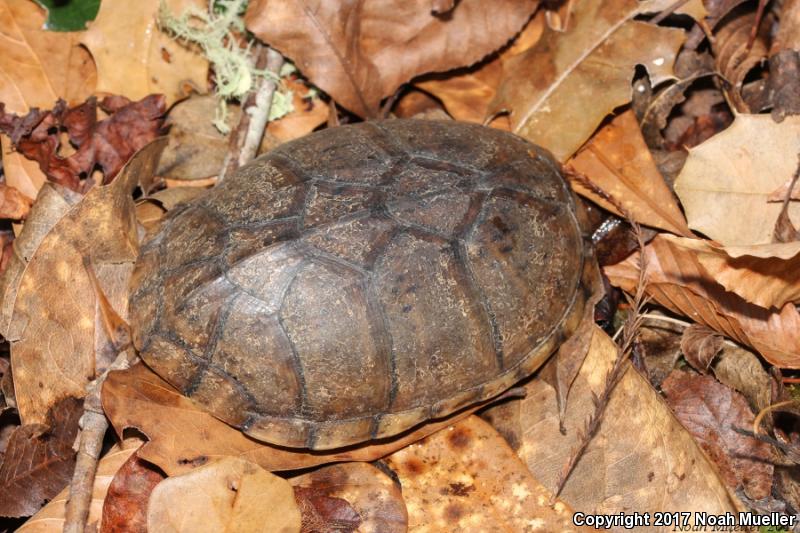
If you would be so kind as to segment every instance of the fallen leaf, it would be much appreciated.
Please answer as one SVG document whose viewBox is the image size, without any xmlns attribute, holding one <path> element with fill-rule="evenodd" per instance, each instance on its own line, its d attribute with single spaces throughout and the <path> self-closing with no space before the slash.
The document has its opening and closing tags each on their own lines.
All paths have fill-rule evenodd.
<svg viewBox="0 0 800 533">
<path fill-rule="evenodd" d="M 385 460 L 399 477 L 409 516 L 409 532 L 433 531 L 534 531 L 534 526 L 541 531 L 588 531 L 592 528 L 575 527 L 572 523 L 573 510 L 561 501 L 549 506 L 551 493 L 535 479 L 501 436 L 486 422 L 475 416 L 471 416 L 389 456 Z"/>
<path fill-rule="evenodd" d="M 797 166 L 797 159 L 786 155 L 800 153 L 800 116 L 787 117 L 782 123 L 776 123 L 767 115 L 738 115 L 731 126 L 699 146 L 690 149 L 687 161 L 675 183 L 675 191 L 684 207 L 690 227 L 725 245 L 750 245 L 771 243 L 776 220 L 782 205 L 768 202 L 769 196 L 792 176 Z M 790 202 L 789 215 L 796 227 L 800 221 L 800 206 Z"/>
<path fill-rule="evenodd" d="M 134 452 L 114 475 L 103 503 L 102 517 L 99 532 L 104 533 L 147 533 L 147 510 L 149 498 L 155 486 L 165 478 L 164 474 L 141 459 Z"/>
<path fill-rule="evenodd" d="M 30 209 L 32 203 L 31 199 L 25 196 L 16 189 L 0 183 L 0 218 L 7 219 L 20 220 L 26 217 Z"/>
<path fill-rule="evenodd" d="M 34 107 L 51 108 L 59 97 L 71 104 L 80 103 L 93 93 L 97 78 L 96 69 L 90 54 L 79 43 L 80 33 L 49 32 L 44 30 L 45 16 L 44 11 L 35 6 L 28 0 L 1 0 L 0 5 L 0 46 L 3 52 L 0 56 L 0 102 L 4 103 L 7 111 L 18 114 L 24 114 Z M 26 160 L 13 150 L 7 137 L 0 135 L 5 183 L 17 189 L 30 198 L 34 198 L 44 181 L 44 176 L 39 170 L 36 164 Z"/>
<path fill-rule="evenodd" d="M 742 90 L 745 80 L 750 72 L 764 63 L 767 59 L 770 24 L 762 24 L 755 40 L 750 42 L 751 29 L 755 21 L 756 13 L 749 12 L 726 19 L 715 32 L 713 44 L 716 66 L 718 71 L 726 81 L 722 86 L 735 110 L 741 113 L 757 113 L 761 109 L 751 109 L 742 96 Z"/>
<path fill-rule="evenodd" d="M 0 491 L 4 496 L 0 501 L 0 516 L 11 517 L 20 517 L 33 515 L 37 511 L 66 486 L 71 478 L 75 463 L 75 452 L 72 447 L 78 431 L 78 420 L 83 412 L 82 402 L 73 398 L 66 398 L 53 406 L 49 413 L 45 424 L 28 424 L 17 427 L 11 435 L 0 465 Z"/>
<path fill-rule="evenodd" d="M 768 407 L 772 399 L 772 379 L 764 367 L 760 358 L 750 351 L 727 342 L 723 347 L 712 368 L 714 375 L 721 383 L 738 391 L 745 397 L 754 412 L 759 412 Z"/>
<path fill-rule="evenodd" d="M 800 242 L 776 243 L 759 245 L 722 247 L 707 241 L 696 240 L 691 242 L 680 241 L 678 244 L 697 252 L 697 258 L 711 278 L 731 292 L 737 294 L 748 301 L 765 308 L 782 308 L 786 303 L 800 300 Z"/>
<path fill-rule="evenodd" d="M 93 487 L 92 496 L 87 523 L 87 528 L 96 527 L 101 517 L 104 499 L 114 476 L 119 469 L 143 442 L 138 439 L 130 438 L 123 441 L 122 445 L 116 445 L 104 456 L 99 461 Z M 27 521 L 18 529 L 16 533 L 59 533 L 63 532 L 66 502 L 68 498 L 68 489 L 64 489 L 43 508 Z"/>
<path fill-rule="evenodd" d="M 686 37 L 682 30 L 657 26 L 632 19 L 639 15 L 658 8 L 653 1 L 621 0 L 576 0 L 567 32 L 560 32 L 548 29 L 532 48 L 512 59 L 504 66 L 506 73 L 495 98 L 489 107 L 490 114 L 509 110 L 514 133 L 548 149 L 561 161 L 565 161 L 579 148 L 613 109 L 631 100 L 631 81 L 636 65 L 644 65 L 654 85 L 675 77 L 672 68 L 677 52 Z"/>
<path fill-rule="evenodd" d="M 462 0 L 443 16 L 431 13 L 430 0 L 419 0 L 403 2 L 359 0 L 343 4 L 333 0 L 257 0 L 249 4 L 245 20 L 248 30 L 290 58 L 309 79 L 344 107 L 362 117 L 377 117 L 382 98 L 391 95 L 404 83 L 421 74 L 444 71 L 472 64 L 501 47 L 521 29 L 537 6 L 538 0 L 500 0 L 488 3 L 480 0 Z"/>
<path fill-rule="evenodd" d="M 660 173 L 645 142 L 633 111 L 629 110 L 613 118 L 611 122 L 599 130 L 579 153 L 568 162 L 571 166 L 621 205 L 628 213 L 621 213 L 617 207 L 578 181 L 571 182 L 573 189 L 609 211 L 624 217 L 628 214 L 637 222 L 684 236 L 692 236 L 684 217 L 672 193 Z"/>
<path fill-rule="evenodd" d="M 441 101 L 450 115 L 457 120 L 481 123 L 487 118 L 489 104 L 493 99 L 502 78 L 504 63 L 534 45 L 542 35 L 545 25 L 544 11 L 540 10 L 514 39 L 511 44 L 500 52 L 473 66 L 453 71 L 424 76 L 413 84 L 431 94 Z"/>
<path fill-rule="evenodd" d="M 21 272 L 9 268 L 4 274 L 3 310 L 13 309 L 13 313 L 3 315 L 10 321 L 0 324 L 3 336 L 11 342 L 11 356 L 20 415 L 24 423 L 44 422 L 44 415 L 53 404 L 64 396 L 84 397 L 86 385 L 112 361 L 97 359 L 101 342 L 105 342 L 102 320 L 86 263 L 94 270 L 108 299 L 122 317 L 126 316 L 127 281 L 137 255 L 138 241 L 132 192 L 139 180 L 151 176 L 165 141 L 157 139 L 135 155 L 111 185 L 94 187 L 82 200 L 67 210 L 43 236 L 36 247 L 31 247 L 23 257 L 28 259 Z M 42 228 L 30 223 L 30 231 L 35 233 Z"/>
<path fill-rule="evenodd" d="M 94 97 L 75 107 L 67 108 L 63 100 L 58 101 L 52 111 L 33 110 L 25 116 L 17 116 L 3 112 L 3 106 L 0 102 L 0 130 L 9 135 L 14 146 L 22 155 L 39 163 L 40 168 L 51 181 L 80 192 L 87 190 L 94 182 L 89 179 L 82 179 L 91 175 L 97 165 L 104 173 L 103 184 L 109 184 L 135 152 L 157 137 L 161 129 L 162 117 L 166 110 L 163 95 L 151 95 L 135 103 L 122 96 L 105 97 L 100 104 L 101 109 L 111 116 L 97 122 L 97 103 Z M 62 129 L 68 136 L 73 153 L 63 156 L 59 153 L 62 149 Z"/>
<path fill-rule="evenodd" d="M 653 239 L 645 248 L 647 268 L 647 292 L 657 302 L 672 311 L 689 317 L 692 321 L 708 326 L 734 340 L 754 348 L 773 364 L 780 367 L 800 368 L 800 316 L 793 304 L 787 304 L 778 311 L 771 311 L 747 302 L 739 296 L 727 291 L 710 277 L 700 262 L 695 251 L 685 246 L 687 240 L 662 234 Z M 621 263 L 605 267 L 605 272 L 612 284 L 630 293 L 634 292 L 639 279 L 639 260 L 638 252 Z"/>
<path fill-rule="evenodd" d="M 219 457 L 236 456 L 258 464 L 269 471 L 294 470 L 340 461 L 374 461 L 451 424 L 455 420 L 465 417 L 494 400 L 481 403 L 459 413 L 455 417 L 424 424 L 393 439 L 377 441 L 335 450 L 317 451 L 279 447 L 255 440 L 222 422 L 182 395 L 141 363 L 127 370 L 111 372 L 104 384 L 102 398 L 104 410 L 118 434 L 122 435 L 124 428 L 135 427 L 149 437 L 149 442 L 137 453 L 141 458 L 158 466 L 170 476 L 182 474 Z"/>
<path fill-rule="evenodd" d="M 165 94 L 168 106 L 187 95 L 184 86 L 188 84 L 199 92 L 205 92 L 207 81 L 208 62 L 201 54 L 187 48 L 159 30 L 156 17 L 161 0 L 143 0 L 135 2 L 102 2 L 97 16 L 86 31 L 81 33 L 80 42 L 88 48 L 97 66 L 97 91 L 112 94 L 121 94 L 133 100 L 138 100 L 155 93 Z M 201 0 L 164 0 L 169 10 L 176 14 L 190 6 L 206 10 L 207 4 Z"/>
<path fill-rule="evenodd" d="M 740 434 L 734 428 L 751 429 L 754 416 L 743 396 L 718 382 L 712 377 L 692 374 L 677 370 L 660 385 L 676 416 L 694 437 L 717 466 L 723 479 L 733 491 L 743 485 L 747 497 L 757 500 L 768 497 L 771 491 L 773 472 L 771 446 L 752 437 Z"/>
<path fill-rule="evenodd" d="M 692 367 L 705 375 L 712 361 L 722 349 L 724 340 L 721 336 L 712 329 L 706 326 L 692 324 L 683 331 L 680 343 L 680 347 L 686 359 Z"/>
<path fill-rule="evenodd" d="M 234 531 L 238 533 L 261 532 L 287 533 L 300 531 L 301 519 L 291 486 L 287 481 L 266 471 L 259 466 L 237 457 L 225 457 L 208 465 L 200 467 L 186 474 L 165 479 L 155 487 L 150 498 L 147 516 L 148 531 L 159 532 L 216 533 L 222 531 Z"/>
<path fill-rule="evenodd" d="M 650 512 L 693 512 L 699 509 L 712 514 L 741 511 L 743 507 L 728 491 L 704 453 L 674 417 L 664 401 L 644 377 L 629 367 L 613 392 L 597 431 L 571 473 L 561 494 L 562 500 L 575 509 L 604 514 L 628 512 L 632 509 L 646 509 Z M 538 377 L 526 385 L 527 396 L 505 403 L 519 403 L 515 423 L 521 444 L 517 452 L 534 476 L 546 487 L 553 488 L 565 463 L 580 441 L 587 417 L 594 412 L 596 399 L 601 393 L 618 353 L 618 347 L 600 328 L 596 328 L 589 353 L 574 385 L 565 419 L 566 432 L 559 431 L 557 403 L 554 389 Z M 647 529 L 659 532 L 673 531 L 673 525 Z"/>
<path fill-rule="evenodd" d="M 310 473 L 290 478 L 302 517 L 302 529 L 304 533 L 331 531 L 357 531 L 363 533 L 403 533 L 407 531 L 408 519 L 405 503 L 399 486 L 383 472 L 371 465 L 364 463 L 343 463 L 322 467 Z"/>
</svg>

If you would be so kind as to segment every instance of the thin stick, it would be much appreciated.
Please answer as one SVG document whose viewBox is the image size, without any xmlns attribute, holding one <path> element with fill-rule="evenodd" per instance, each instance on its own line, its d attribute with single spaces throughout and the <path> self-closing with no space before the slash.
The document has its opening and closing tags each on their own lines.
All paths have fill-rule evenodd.
<svg viewBox="0 0 800 533">
<path fill-rule="evenodd" d="M 235 170 L 255 158 L 266 128 L 272 104 L 273 96 L 277 87 L 275 79 L 265 77 L 261 79 L 258 89 L 249 95 L 242 106 L 242 113 L 238 126 L 231 134 L 228 153 L 219 176 L 218 182 Z M 255 45 L 255 67 L 261 70 L 265 69 L 273 73 L 277 78 L 284 61 L 283 56 L 279 53 L 266 45 L 259 43 Z"/>
<path fill-rule="evenodd" d="M 104 437 L 109 425 L 108 421 L 103 411 L 101 401 L 101 393 L 103 384 L 110 371 L 124 369 L 130 366 L 129 351 L 123 350 L 105 372 L 91 383 L 88 388 L 88 393 L 84 401 L 84 413 L 80 421 L 81 430 L 80 434 L 75 468 L 69 489 L 69 498 L 66 503 L 64 528 L 63 533 L 85 533 L 86 525 L 90 509 L 97 466 L 102 447 Z"/>
</svg>

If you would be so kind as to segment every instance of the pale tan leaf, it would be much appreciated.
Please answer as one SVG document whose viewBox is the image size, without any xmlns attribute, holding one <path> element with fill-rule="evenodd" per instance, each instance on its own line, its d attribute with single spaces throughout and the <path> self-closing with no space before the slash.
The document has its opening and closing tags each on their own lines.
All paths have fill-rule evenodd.
<svg viewBox="0 0 800 533">
<path fill-rule="evenodd" d="M 5 106 L 6 112 L 23 115 L 33 107 L 51 109 L 58 98 L 63 98 L 70 104 L 79 104 L 94 92 L 97 77 L 95 65 L 89 53 L 79 45 L 80 32 L 56 32 L 44 30 L 45 12 L 29 0 L 0 0 L 0 100 Z M 1 134 L 3 168 L 6 184 L 14 187 L 30 198 L 34 198 L 45 179 L 36 162 L 28 160 L 12 150 L 10 140 Z"/>
<path fill-rule="evenodd" d="M 659 7 L 653 1 L 621 0 L 578 0 L 575 4 L 567 32 L 547 30 L 537 44 L 505 65 L 506 74 L 495 99 L 490 106 L 490 113 L 509 110 L 514 132 L 548 149 L 561 161 L 565 161 L 579 148 L 613 109 L 630 101 L 632 92 L 631 81 L 636 65 L 644 65 L 654 85 L 674 77 L 672 69 L 678 49 L 685 39 L 683 30 L 656 26 L 632 19 L 637 15 Z"/>
<path fill-rule="evenodd" d="M 738 512 L 742 505 L 729 494 L 714 467 L 684 428 L 678 423 L 661 397 L 639 373 L 629 367 L 613 392 L 596 435 L 592 439 L 567 481 L 561 498 L 576 510 L 607 514 L 647 508 L 649 512 L 705 511 L 711 513 Z M 552 488 L 565 462 L 578 444 L 586 420 L 595 408 L 595 398 L 600 395 L 619 349 L 602 330 L 596 327 L 589 353 L 573 388 L 565 417 L 566 433 L 560 433 L 555 391 L 540 378 L 526 385 L 527 396 L 505 404 L 518 404 L 514 422 L 520 443 L 518 453 L 534 476 L 547 487 Z M 657 532 L 674 531 L 671 527 L 632 528 Z"/>
<path fill-rule="evenodd" d="M 40 244 L 25 257 L 29 259 L 23 270 L 9 268 L 4 275 L 4 310 L 13 309 L 9 322 L 1 324 L 3 336 L 11 342 L 11 357 L 20 415 L 25 423 L 43 422 L 47 409 L 64 396 L 84 397 L 87 383 L 110 362 L 98 356 L 111 356 L 102 350 L 105 332 L 89 268 L 94 271 L 108 298 L 124 317 L 127 304 L 127 280 L 138 252 L 138 246 L 132 192 L 140 177 L 152 175 L 164 143 L 162 139 L 149 144 L 134 156 L 111 185 L 94 187 L 83 199 L 66 211 L 41 239 Z M 24 230 L 36 233 L 40 226 L 34 223 Z"/>
<path fill-rule="evenodd" d="M 268 472 L 257 465 L 236 457 L 226 457 L 207 465 L 196 469 L 186 474 L 168 478 L 157 485 L 151 494 L 148 507 L 148 531 L 164 533 L 180 532 L 193 533 L 215 533 L 223 531 L 241 533 L 288 533 L 300 531 L 301 519 L 294 497 L 294 493 L 289 482 Z"/>
<path fill-rule="evenodd" d="M 682 314 L 760 352 L 768 361 L 777 366 L 791 368 L 800 368 L 800 314 L 792 304 L 786 304 L 779 311 L 771 311 L 748 302 L 739 296 L 726 290 L 712 279 L 702 265 L 695 251 L 678 243 L 684 244 L 689 240 L 661 234 L 645 247 L 648 268 L 647 281 L 647 292 L 657 302 L 674 312 Z M 610 282 L 628 292 L 634 292 L 639 278 L 639 260 L 638 252 L 619 264 L 604 267 Z"/>
<path fill-rule="evenodd" d="M 104 456 L 100 459 L 93 487 L 92 496 L 87 523 L 88 528 L 95 527 L 99 525 L 102 514 L 103 504 L 109 487 L 117 471 L 142 444 L 141 440 L 134 438 L 124 440 L 121 446 L 115 446 Z M 44 507 L 17 530 L 18 533 L 59 533 L 63 532 L 66 502 L 68 498 L 68 487 L 60 493 Z"/>
<path fill-rule="evenodd" d="M 503 45 L 520 30 L 537 6 L 537 0 L 462 0 L 444 15 L 432 14 L 430 0 L 417 0 L 401 2 L 390 0 L 340 2 L 336 0 L 257 0 L 249 3 L 246 19 L 248 29 L 290 58 L 309 79 L 345 108 L 363 117 L 377 117 L 382 98 L 392 95 L 402 84 L 421 74 L 444 71 L 473 64 Z"/>
<path fill-rule="evenodd" d="M 725 247 L 713 244 L 709 241 L 694 240 L 690 242 L 681 239 L 677 244 L 695 251 L 698 259 L 710 277 L 727 289 L 750 302 L 765 308 L 781 308 L 788 302 L 800 302 L 800 242 L 778 243 L 747 246 L 735 246 Z"/>
<path fill-rule="evenodd" d="M 645 142 L 633 111 L 629 110 L 617 116 L 597 133 L 576 156 L 569 161 L 570 165 L 618 202 L 639 223 L 685 236 L 692 236 L 684 217 L 672 193 L 659 171 Z M 576 181 L 571 184 L 577 192 L 612 212 L 624 216 L 616 207 L 595 192 Z"/>
<path fill-rule="evenodd" d="M 399 477 L 409 516 L 409 532 L 473 531 L 590 531 L 591 528 L 576 527 L 572 523 L 573 510 L 562 501 L 549 505 L 551 493 L 535 479 L 501 436 L 487 423 L 474 415 L 457 423 L 389 456 L 386 461 Z"/>
<path fill-rule="evenodd" d="M 675 191 L 684 207 L 690 227 L 725 245 L 751 245 L 771 243 L 775 224 L 781 209 L 781 204 L 769 202 L 770 195 L 790 179 L 797 167 L 796 155 L 800 150 L 800 116 L 791 116 L 776 124 L 769 115 L 737 115 L 731 126 L 695 148 L 690 149 L 687 161 L 675 183 Z M 789 216 L 796 227 L 800 221 L 800 206 L 790 202 Z"/>
<path fill-rule="evenodd" d="M 81 33 L 81 41 L 90 51 L 97 65 L 98 76 L 97 91 L 122 95 L 134 101 L 154 93 L 165 94 L 168 106 L 186 95 L 185 85 L 192 85 L 195 90 L 204 93 L 207 83 L 208 61 L 195 50 L 189 50 L 158 29 L 156 17 L 161 0 L 143 0 L 135 2 L 111 1 L 102 2 L 97 16 L 86 31 Z M 207 10 L 207 3 L 201 0 L 166 0 L 167 7 L 174 13 L 179 14 L 190 5 Z"/>
</svg>

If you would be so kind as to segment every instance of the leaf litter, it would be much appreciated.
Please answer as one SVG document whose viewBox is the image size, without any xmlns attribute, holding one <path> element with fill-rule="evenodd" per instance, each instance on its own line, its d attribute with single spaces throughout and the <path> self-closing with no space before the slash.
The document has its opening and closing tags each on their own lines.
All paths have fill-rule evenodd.
<svg viewBox="0 0 800 533">
<path fill-rule="evenodd" d="M 101 408 L 118 434 L 138 430 L 148 441 L 126 441 L 102 455 L 86 509 L 89 524 L 108 532 L 125 523 L 140 531 L 211 530 L 227 525 L 246 532 L 269 520 L 292 531 L 516 530 L 578 530 L 570 521 L 573 511 L 618 513 L 625 510 L 800 511 L 795 471 L 800 435 L 782 383 L 795 381 L 800 367 L 797 188 L 792 186 L 798 166 L 796 36 L 800 1 L 768 7 L 760 19 L 755 6 L 732 0 L 676 5 L 666 1 L 578 0 L 553 9 L 535 2 L 418 1 L 414 2 L 250 1 L 246 13 L 221 13 L 237 27 L 218 42 L 238 53 L 254 46 L 280 52 L 298 69 L 281 78 L 295 109 L 279 119 L 273 116 L 253 154 L 318 129 L 384 116 L 467 120 L 513 131 L 551 151 L 567 166 L 573 189 L 594 204 L 585 219 L 607 276 L 605 324 L 612 328 L 624 320 L 642 327 L 631 346 L 632 363 L 613 390 L 603 390 L 619 347 L 589 322 L 553 362 L 570 367 L 566 390 L 541 373 L 495 405 L 476 405 L 451 419 L 427 423 L 398 439 L 325 452 L 285 449 L 252 440 L 203 411 L 141 365 L 111 374 L 103 387 Z M 127 7 L 104 2 L 85 31 L 46 32 L 44 11 L 28 0 L 0 2 L 0 122 L 4 180 L 0 185 L 2 260 L 0 323 L 12 350 L 0 353 L 0 483 L 17 483 L 0 505 L 7 515 L 33 516 L 19 531 L 55 531 L 70 523 L 63 488 L 69 481 L 77 410 L 64 407 L 63 397 L 84 397 L 87 383 L 108 369 L 127 308 L 127 280 L 141 236 L 226 174 L 222 170 L 252 111 L 247 95 L 232 103 L 228 118 L 233 137 L 208 128 L 218 106 L 209 95 L 224 85 L 224 69 L 157 25 L 160 0 Z M 198 0 L 169 0 L 162 5 L 172 14 L 208 11 Z M 37 455 L 24 487 L 7 475 L 27 454 Z M 617 303 L 619 292 L 648 295 L 644 321 L 638 307 Z M 565 463 L 576 463 L 555 506 L 549 506 Z M 626 234 L 627 221 L 642 229 L 643 250 Z M 743 433 L 760 411 L 760 437 Z M 585 436 L 587 416 L 599 416 L 595 433 Z M 60 466 L 45 475 L 35 466 L 49 461 Z M 274 504 L 275 513 L 258 504 L 264 497 Z"/>
</svg>

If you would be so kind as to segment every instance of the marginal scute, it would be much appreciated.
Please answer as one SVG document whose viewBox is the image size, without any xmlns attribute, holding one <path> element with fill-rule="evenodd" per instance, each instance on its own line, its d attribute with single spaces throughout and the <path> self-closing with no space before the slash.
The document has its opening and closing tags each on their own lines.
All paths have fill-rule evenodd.
<svg viewBox="0 0 800 533">
<path fill-rule="evenodd" d="M 157 233 L 148 237 L 133 275 L 129 305 L 135 345 L 150 368 L 218 417 L 255 438 L 284 446 L 329 449 L 397 435 L 432 417 L 444 417 L 471 404 L 494 397 L 537 369 L 575 328 L 583 312 L 591 262 L 581 236 L 573 198 L 554 161 L 546 152 L 507 132 L 456 122 L 390 120 L 330 128 L 284 145 L 239 169 L 206 194 L 170 211 Z"/>
</svg>

